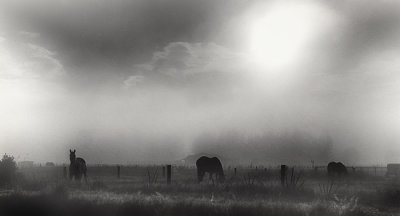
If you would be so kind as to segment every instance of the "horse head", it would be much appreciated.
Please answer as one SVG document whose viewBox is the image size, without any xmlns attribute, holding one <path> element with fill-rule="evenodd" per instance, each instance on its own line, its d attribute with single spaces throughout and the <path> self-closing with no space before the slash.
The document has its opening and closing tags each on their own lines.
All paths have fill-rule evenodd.
<svg viewBox="0 0 400 216">
<path fill-rule="evenodd" d="M 75 162 L 76 158 L 76 153 L 75 155 L 76 151 L 75 148 L 73 152 L 70 148 L 70 161 L 71 163 Z"/>
</svg>

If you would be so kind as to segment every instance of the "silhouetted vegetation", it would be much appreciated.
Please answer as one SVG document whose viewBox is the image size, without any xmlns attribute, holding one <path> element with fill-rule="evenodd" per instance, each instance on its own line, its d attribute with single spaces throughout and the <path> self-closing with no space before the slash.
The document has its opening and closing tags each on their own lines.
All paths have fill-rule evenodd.
<svg viewBox="0 0 400 216">
<path fill-rule="evenodd" d="M 0 161 L 0 186 L 10 186 L 15 180 L 16 176 L 17 166 L 13 156 L 10 156 L 8 155 L 6 153 Z"/>
</svg>

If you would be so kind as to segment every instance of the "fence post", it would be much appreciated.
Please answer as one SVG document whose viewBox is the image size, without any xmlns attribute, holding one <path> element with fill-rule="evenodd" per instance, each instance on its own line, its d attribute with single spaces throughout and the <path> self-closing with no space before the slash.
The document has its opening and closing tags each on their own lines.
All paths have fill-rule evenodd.
<svg viewBox="0 0 400 216">
<path fill-rule="evenodd" d="M 287 172 L 287 166 L 285 165 L 281 165 L 281 169 L 280 171 L 281 177 L 280 175 L 281 185 L 284 186 L 286 179 L 286 174 L 287 176 L 286 170 Z"/>
<path fill-rule="evenodd" d="M 162 166 L 162 176 L 165 177 L 165 166 Z"/>
<path fill-rule="evenodd" d="M 293 184 L 295 180 L 294 175 L 294 169 L 296 168 L 292 167 L 291 172 L 291 179 L 290 177 L 291 184 Z"/>
<path fill-rule="evenodd" d="M 64 179 L 67 179 L 68 178 L 67 173 L 67 169 L 65 165 L 63 168 L 63 173 Z"/>
<path fill-rule="evenodd" d="M 235 166 L 234 171 L 234 176 L 236 176 L 237 172 L 237 168 Z"/>
<path fill-rule="evenodd" d="M 120 167 L 121 166 L 117 165 L 117 178 L 120 179 Z"/>
<path fill-rule="evenodd" d="M 172 175 L 171 170 L 171 165 L 167 165 L 167 184 L 170 185 L 171 183 L 171 173 Z"/>
</svg>

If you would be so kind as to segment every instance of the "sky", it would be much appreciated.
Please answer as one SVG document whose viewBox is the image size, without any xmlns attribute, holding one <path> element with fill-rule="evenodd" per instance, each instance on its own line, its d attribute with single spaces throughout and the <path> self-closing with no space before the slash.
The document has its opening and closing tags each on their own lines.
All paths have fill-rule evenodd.
<svg viewBox="0 0 400 216">
<path fill-rule="evenodd" d="M 90 164 L 105 163 L 164 163 L 174 161 L 196 153 L 216 153 L 230 159 L 244 162 L 305 164 L 314 159 L 320 165 L 330 160 L 340 160 L 353 165 L 383 165 L 390 162 L 400 162 L 400 72 L 400 3 L 389 0 L 368 1 L 276 0 L 226 1 L 222 0 L 0 0 L 0 153 L 12 154 L 18 161 L 29 160 L 44 162 L 68 163 L 68 150 L 73 149 Z M 312 153 L 292 155 L 297 152 L 309 152 L 308 149 L 321 149 Z M 272 157 L 270 152 L 278 152 L 278 157 Z"/>
</svg>

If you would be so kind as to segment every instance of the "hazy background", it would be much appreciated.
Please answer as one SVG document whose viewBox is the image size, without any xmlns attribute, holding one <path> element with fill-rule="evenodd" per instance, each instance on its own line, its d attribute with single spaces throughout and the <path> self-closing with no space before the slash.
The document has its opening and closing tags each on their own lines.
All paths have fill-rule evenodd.
<svg viewBox="0 0 400 216">
<path fill-rule="evenodd" d="M 88 163 L 163 163 L 177 160 L 194 153 L 214 153 L 243 164 L 257 163 L 272 164 L 308 164 L 313 159 L 317 165 L 332 160 L 341 160 L 350 165 L 369 165 L 400 161 L 400 10 L 400 4 L 395 1 L 312 1 L 140 0 L 0 0 L 0 154 L 13 154 L 17 160 L 68 162 L 68 149 L 77 149 L 77 155 L 85 158 Z"/>
</svg>

